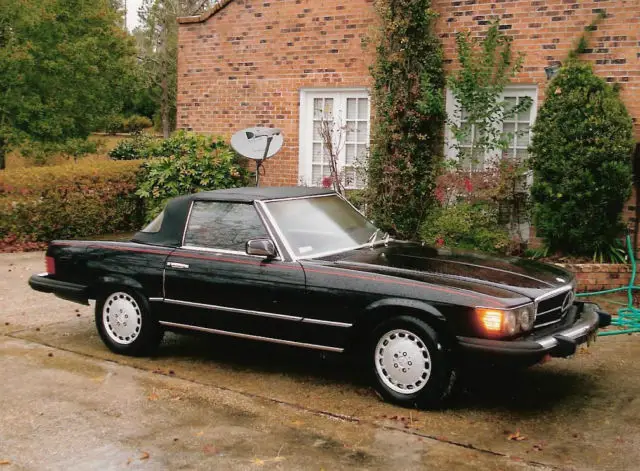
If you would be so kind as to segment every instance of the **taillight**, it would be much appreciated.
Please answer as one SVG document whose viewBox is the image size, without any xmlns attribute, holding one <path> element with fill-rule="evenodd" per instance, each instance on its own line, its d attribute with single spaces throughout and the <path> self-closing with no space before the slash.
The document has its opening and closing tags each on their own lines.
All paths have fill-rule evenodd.
<svg viewBox="0 0 640 471">
<path fill-rule="evenodd" d="M 55 275 L 55 260 L 53 257 L 47 256 L 45 258 L 46 268 L 46 272 L 50 275 Z"/>
</svg>

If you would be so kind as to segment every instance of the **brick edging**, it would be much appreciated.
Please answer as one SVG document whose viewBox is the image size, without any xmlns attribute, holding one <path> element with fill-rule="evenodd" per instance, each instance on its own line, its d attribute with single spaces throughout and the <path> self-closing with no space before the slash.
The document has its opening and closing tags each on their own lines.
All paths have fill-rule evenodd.
<svg viewBox="0 0 640 471">
<path fill-rule="evenodd" d="M 554 264 L 574 273 L 578 282 L 578 292 L 593 291 L 598 291 L 628 286 L 631 275 L 631 266 L 626 264 L 597 264 L 593 263 L 577 264 L 562 264 L 558 263 Z"/>
</svg>

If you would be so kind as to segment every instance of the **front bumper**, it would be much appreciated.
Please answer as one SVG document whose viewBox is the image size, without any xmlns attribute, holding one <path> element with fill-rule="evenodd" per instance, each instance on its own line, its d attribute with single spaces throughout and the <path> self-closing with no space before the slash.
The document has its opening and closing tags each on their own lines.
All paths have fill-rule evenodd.
<svg viewBox="0 0 640 471">
<path fill-rule="evenodd" d="M 32 275 L 29 280 L 29 284 L 33 290 L 49 293 L 52 293 L 61 298 L 67 300 L 82 304 L 88 305 L 89 294 L 88 293 L 88 287 L 84 285 L 57 280 L 52 278 L 46 273 L 41 273 L 43 274 Z"/>
<path fill-rule="evenodd" d="M 494 340 L 465 337 L 457 337 L 458 342 L 463 354 L 475 354 L 525 359 L 536 361 L 548 355 L 555 357 L 565 357 L 575 354 L 577 346 L 595 338 L 598 328 L 609 326 L 611 322 L 611 316 L 601 311 L 596 304 L 588 303 L 578 303 L 578 311 L 572 324 L 560 327 L 553 333 L 539 337 L 531 336 L 514 340 Z"/>
</svg>

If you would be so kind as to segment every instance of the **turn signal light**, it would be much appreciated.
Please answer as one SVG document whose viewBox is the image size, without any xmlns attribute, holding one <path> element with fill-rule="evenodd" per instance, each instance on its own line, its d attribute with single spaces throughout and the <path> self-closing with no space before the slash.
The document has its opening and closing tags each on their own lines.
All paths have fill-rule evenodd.
<svg viewBox="0 0 640 471">
<path fill-rule="evenodd" d="M 477 309 L 481 322 L 487 332 L 496 333 L 502 333 L 503 317 L 504 311 L 488 309 Z"/>
<path fill-rule="evenodd" d="M 535 319 L 535 306 L 531 303 L 517 308 L 505 309 L 506 310 L 487 308 L 476 308 L 476 312 L 481 325 L 486 333 L 492 335 L 502 335 L 511 336 L 521 332 L 526 332 L 532 330 Z"/>
<path fill-rule="evenodd" d="M 55 260 L 53 257 L 47 256 L 45 257 L 46 271 L 49 275 L 55 275 Z"/>
</svg>

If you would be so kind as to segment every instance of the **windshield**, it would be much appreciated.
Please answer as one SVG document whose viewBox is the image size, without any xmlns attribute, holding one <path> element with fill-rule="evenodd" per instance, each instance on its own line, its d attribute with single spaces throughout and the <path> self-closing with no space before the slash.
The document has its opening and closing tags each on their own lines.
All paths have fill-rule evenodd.
<svg viewBox="0 0 640 471">
<path fill-rule="evenodd" d="M 358 248 L 376 239 L 377 229 L 350 205 L 338 196 L 323 196 L 270 202 L 266 204 L 277 225 L 297 257 L 310 257 L 322 254 L 343 251 Z"/>
</svg>

